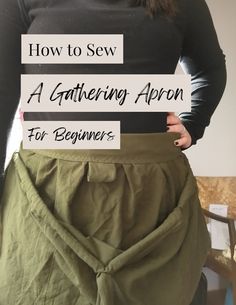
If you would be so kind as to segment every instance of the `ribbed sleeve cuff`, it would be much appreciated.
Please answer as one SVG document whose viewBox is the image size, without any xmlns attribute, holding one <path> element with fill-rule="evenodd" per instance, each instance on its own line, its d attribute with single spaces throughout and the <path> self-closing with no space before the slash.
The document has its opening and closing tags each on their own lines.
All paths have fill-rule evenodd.
<svg viewBox="0 0 236 305">
<path fill-rule="evenodd" d="M 192 140 L 191 145 L 195 145 L 200 138 L 202 138 L 202 137 L 204 133 L 205 127 L 201 127 L 201 129 L 199 126 L 195 126 L 194 122 L 187 120 L 184 119 L 180 117 L 182 123 L 185 127 L 186 128 L 190 135 Z"/>
</svg>

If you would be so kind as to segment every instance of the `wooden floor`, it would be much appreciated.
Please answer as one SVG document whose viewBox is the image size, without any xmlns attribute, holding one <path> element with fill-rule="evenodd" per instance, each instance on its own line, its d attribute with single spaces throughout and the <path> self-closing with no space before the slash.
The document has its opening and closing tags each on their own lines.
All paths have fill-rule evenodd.
<svg viewBox="0 0 236 305">
<path fill-rule="evenodd" d="M 208 301 L 207 305 L 224 305 L 225 300 L 226 290 L 224 289 L 220 290 L 210 291 L 208 293 Z"/>
</svg>

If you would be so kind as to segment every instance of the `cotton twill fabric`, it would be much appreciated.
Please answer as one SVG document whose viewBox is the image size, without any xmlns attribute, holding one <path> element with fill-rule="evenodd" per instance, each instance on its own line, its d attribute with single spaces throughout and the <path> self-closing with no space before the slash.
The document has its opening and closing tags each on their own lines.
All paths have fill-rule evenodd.
<svg viewBox="0 0 236 305">
<path fill-rule="evenodd" d="M 121 134 L 121 150 L 21 150 L 13 156 L 8 168 L 2 202 L 2 248 L 0 260 L 0 305 L 148 305 L 189 305 L 196 290 L 209 245 L 209 238 L 198 200 L 196 183 L 185 155 L 173 143 L 179 136 L 174 133 L 162 133 L 158 134 Z"/>
</svg>

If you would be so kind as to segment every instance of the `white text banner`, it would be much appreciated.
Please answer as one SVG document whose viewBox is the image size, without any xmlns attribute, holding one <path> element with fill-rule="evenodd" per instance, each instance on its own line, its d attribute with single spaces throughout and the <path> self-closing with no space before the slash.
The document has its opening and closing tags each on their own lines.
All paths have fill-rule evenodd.
<svg viewBox="0 0 236 305">
<path fill-rule="evenodd" d="M 23 121 L 23 148 L 26 149 L 120 149 L 120 121 L 46 121 Z"/>
<path fill-rule="evenodd" d="M 110 112 L 182 112 L 191 110 L 191 80 L 190 75 L 115 75 L 93 75 L 64 75 L 21 75 L 21 106 L 23 111 L 28 112 Z"/>
<path fill-rule="evenodd" d="M 21 37 L 21 45 L 22 63 L 25 64 L 122 64 L 124 55 L 123 38 L 123 34 L 99 34 L 95 35 L 69 34 L 23 34 Z"/>
</svg>

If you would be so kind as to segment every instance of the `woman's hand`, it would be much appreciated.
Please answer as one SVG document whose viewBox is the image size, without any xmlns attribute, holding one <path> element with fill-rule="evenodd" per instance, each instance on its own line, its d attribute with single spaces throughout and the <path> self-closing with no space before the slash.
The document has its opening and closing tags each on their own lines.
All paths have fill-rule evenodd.
<svg viewBox="0 0 236 305">
<path fill-rule="evenodd" d="M 180 139 L 179 139 L 175 141 L 175 145 L 181 148 L 181 149 L 185 149 L 191 146 L 192 139 L 189 133 L 184 126 L 181 121 L 179 117 L 174 114 L 176 113 L 170 112 L 169 112 L 167 116 L 167 132 L 176 132 L 180 133 L 181 136 Z"/>
</svg>

